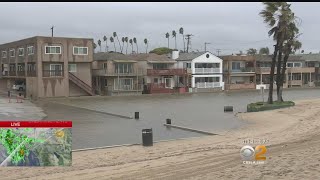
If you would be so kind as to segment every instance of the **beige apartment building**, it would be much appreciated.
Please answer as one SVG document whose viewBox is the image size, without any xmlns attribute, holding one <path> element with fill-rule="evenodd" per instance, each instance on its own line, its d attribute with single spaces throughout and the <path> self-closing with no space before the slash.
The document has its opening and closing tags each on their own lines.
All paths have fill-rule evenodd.
<svg viewBox="0 0 320 180">
<path fill-rule="evenodd" d="M 10 90 L 17 80 L 25 82 L 26 86 L 26 96 L 31 98 L 46 97 L 63 97 L 89 95 L 93 95 L 91 68 L 93 59 L 93 39 L 80 38 L 48 37 L 36 36 L 33 37 L 0 45 L 0 53 L 1 71 L 0 86 L 2 90 Z"/>
</svg>

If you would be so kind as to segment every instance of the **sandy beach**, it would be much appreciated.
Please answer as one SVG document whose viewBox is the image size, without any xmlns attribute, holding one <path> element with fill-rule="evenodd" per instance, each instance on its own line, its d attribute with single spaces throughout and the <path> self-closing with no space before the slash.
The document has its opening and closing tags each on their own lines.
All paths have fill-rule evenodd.
<svg viewBox="0 0 320 180">
<path fill-rule="evenodd" d="M 241 113 L 237 115 L 241 119 L 248 122 L 248 125 L 235 130 L 223 132 L 215 136 L 208 136 L 156 143 L 151 147 L 144 147 L 139 145 L 126 147 L 119 147 L 87 151 L 73 152 L 73 167 L 23 167 L 19 168 L 7 167 L 0 168 L 1 179 L 87 179 L 190 179 L 317 179 L 320 175 L 320 99 L 313 100 L 306 100 L 296 101 L 296 106 L 289 108 L 277 110 L 254 113 Z M 239 153 L 245 139 L 266 140 L 267 151 L 265 164 L 255 165 L 247 165 L 243 164 Z"/>
</svg>

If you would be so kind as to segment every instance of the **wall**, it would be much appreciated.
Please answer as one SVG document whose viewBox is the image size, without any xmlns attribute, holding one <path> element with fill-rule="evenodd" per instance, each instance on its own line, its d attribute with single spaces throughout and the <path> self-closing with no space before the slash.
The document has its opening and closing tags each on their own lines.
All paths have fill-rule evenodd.
<svg viewBox="0 0 320 180">
<path fill-rule="evenodd" d="M 69 81 L 69 96 L 87 96 L 88 94 L 87 92 L 80 88 L 75 84 L 71 81 Z"/>
<path fill-rule="evenodd" d="M 26 97 L 31 98 L 32 98 L 36 99 L 38 96 L 38 81 L 37 77 L 26 77 Z"/>
</svg>

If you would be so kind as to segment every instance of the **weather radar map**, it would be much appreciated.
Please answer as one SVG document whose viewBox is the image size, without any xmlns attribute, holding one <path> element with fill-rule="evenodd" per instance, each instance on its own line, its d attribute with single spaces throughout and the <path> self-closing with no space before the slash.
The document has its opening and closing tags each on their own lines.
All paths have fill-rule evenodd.
<svg viewBox="0 0 320 180">
<path fill-rule="evenodd" d="M 72 166 L 72 121 L 0 121 L 0 166 Z"/>
</svg>

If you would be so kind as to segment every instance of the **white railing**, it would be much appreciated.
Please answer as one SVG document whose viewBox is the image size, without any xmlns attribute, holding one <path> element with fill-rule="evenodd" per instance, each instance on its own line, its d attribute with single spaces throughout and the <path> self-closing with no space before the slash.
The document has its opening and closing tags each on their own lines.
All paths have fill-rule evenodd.
<svg viewBox="0 0 320 180">
<path fill-rule="evenodd" d="M 195 73 L 219 73 L 220 72 L 220 68 L 195 68 Z"/>
<path fill-rule="evenodd" d="M 196 87 L 199 88 L 212 88 L 221 87 L 222 86 L 220 82 L 198 82 L 197 84 L 196 82 Z"/>
</svg>

